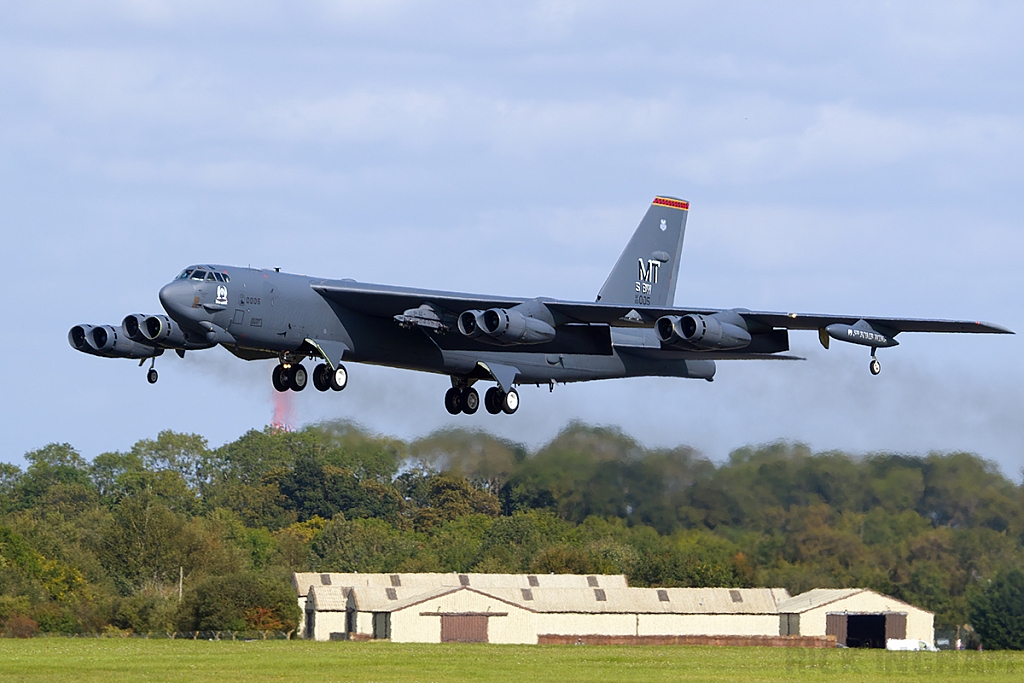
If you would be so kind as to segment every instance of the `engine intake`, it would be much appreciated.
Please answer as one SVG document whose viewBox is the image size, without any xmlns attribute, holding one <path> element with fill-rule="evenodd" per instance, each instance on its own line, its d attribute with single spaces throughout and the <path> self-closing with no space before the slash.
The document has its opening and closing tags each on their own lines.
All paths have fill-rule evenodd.
<svg viewBox="0 0 1024 683">
<path fill-rule="evenodd" d="M 729 311 L 712 315 L 692 314 L 681 316 L 664 316 L 655 322 L 655 331 L 658 338 L 663 344 L 672 346 L 683 345 L 708 350 L 727 350 L 743 348 L 751 344 L 751 336 L 745 327 L 742 317 Z"/>
</svg>

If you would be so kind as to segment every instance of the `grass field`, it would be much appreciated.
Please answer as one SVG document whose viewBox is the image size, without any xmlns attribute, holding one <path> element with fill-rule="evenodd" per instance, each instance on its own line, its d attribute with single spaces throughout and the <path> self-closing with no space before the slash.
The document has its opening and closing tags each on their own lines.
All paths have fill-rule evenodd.
<svg viewBox="0 0 1024 683">
<path fill-rule="evenodd" d="M 293 681 L 307 683 L 335 681 L 416 682 L 509 681 L 531 683 L 690 681 L 1019 681 L 1024 680 L 1024 653 L 986 652 L 903 653 L 879 651 L 690 647 L 673 646 L 657 647 L 446 645 L 288 641 L 221 642 L 119 639 L 40 638 L 28 640 L 0 639 L 0 681 L 92 682 L 211 681 L 226 683 L 257 681 Z"/>
</svg>

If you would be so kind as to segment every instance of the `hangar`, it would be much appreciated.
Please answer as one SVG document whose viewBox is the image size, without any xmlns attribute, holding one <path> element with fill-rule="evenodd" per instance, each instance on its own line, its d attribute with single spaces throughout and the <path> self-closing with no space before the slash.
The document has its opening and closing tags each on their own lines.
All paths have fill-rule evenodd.
<svg viewBox="0 0 1024 683">
<path fill-rule="evenodd" d="M 400 574 L 294 574 L 293 579 L 302 614 L 300 637 L 318 640 L 354 640 L 387 639 L 397 642 L 479 642 L 502 643 L 572 642 L 662 642 L 671 637 L 715 638 L 717 642 L 758 642 L 762 639 L 832 642 L 851 647 L 885 647 L 887 638 L 910 638 L 933 643 L 932 613 L 866 589 L 817 589 L 792 597 L 781 588 L 630 588 L 624 575 Z"/>
<path fill-rule="evenodd" d="M 862 647 L 885 648 L 887 639 L 910 639 L 924 641 L 934 646 L 933 613 L 893 598 L 865 589 L 814 589 L 783 601 L 778 605 L 781 635 L 835 635 L 838 644 L 848 647 Z"/>
</svg>

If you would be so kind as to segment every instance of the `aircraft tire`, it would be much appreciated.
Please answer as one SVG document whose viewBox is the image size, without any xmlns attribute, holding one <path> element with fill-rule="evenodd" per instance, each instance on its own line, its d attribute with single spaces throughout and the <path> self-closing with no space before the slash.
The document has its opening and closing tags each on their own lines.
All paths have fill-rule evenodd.
<svg viewBox="0 0 1024 683">
<path fill-rule="evenodd" d="M 288 370 L 286 376 L 288 385 L 293 391 L 300 392 L 305 388 L 308 382 L 308 375 L 304 367 L 300 364 L 293 364 Z"/>
<path fill-rule="evenodd" d="M 279 364 L 274 369 L 272 376 L 273 387 L 279 392 L 285 392 L 289 390 L 289 385 L 285 373 L 286 372 L 284 366 Z"/>
<path fill-rule="evenodd" d="M 501 395 L 501 390 L 497 387 L 491 387 L 486 391 L 484 398 L 484 404 L 485 408 L 489 414 L 495 415 L 501 412 L 503 398 Z"/>
<path fill-rule="evenodd" d="M 347 370 L 343 365 L 339 364 L 332 373 L 328 370 L 325 375 L 331 389 L 335 391 L 341 391 L 347 386 L 348 378 Z"/>
<path fill-rule="evenodd" d="M 474 389 L 470 387 L 461 392 L 459 402 L 463 412 L 469 415 L 475 414 L 480 406 L 480 398 L 478 392 Z"/>
<path fill-rule="evenodd" d="M 326 364 L 321 363 L 314 368 L 313 375 L 313 384 L 316 389 L 321 392 L 325 392 L 330 389 L 329 378 L 329 370 Z"/>
<path fill-rule="evenodd" d="M 453 415 L 458 415 L 461 411 L 460 391 L 456 388 L 453 387 L 446 392 L 444 400 L 445 407 L 448 412 Z"/>
<path fill-rule="evenodd" d="M 515 389 L 511 389 L 508 393 L 504 395 L 501 406 L 501 410 L 506 414 L 511 415 L 515 413 L 518 409 L 520 402 L 518 393 Z"/>
<path fill-rule="evenodd" d="M 881 370 L 880 362 L 876 359 L 872 358 L 869 364 L 869 369 L 872 375 L 876 376 L 880 374 Z"/>
<path fill-rule="evenodd" d="M 158 373 L 155 368 L 151 368 L 147 373 L 147 381 L 151 384 L 155 384 L 158 380 Z"/>
</svg>

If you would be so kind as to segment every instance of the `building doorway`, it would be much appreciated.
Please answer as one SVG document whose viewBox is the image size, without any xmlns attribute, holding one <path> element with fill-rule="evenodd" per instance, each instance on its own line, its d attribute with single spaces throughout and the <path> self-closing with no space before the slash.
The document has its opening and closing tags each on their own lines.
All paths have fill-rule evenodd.
<svg viewBox="0 0 1024 683">
<path fill-rule="evenodd" d="M 441 615 L 441 642 L 488 642 L 488 617 L 484 615 Z"/>
<path fill-rule="evenodd" d="M 885 648 L 887 639 L 906 639 L 906 629 L 907 615 L 903 613 L 831 613 L 826 615 L 826 634 L 836 636 L 837 643 L 852 648 Z"/>
</svg>

